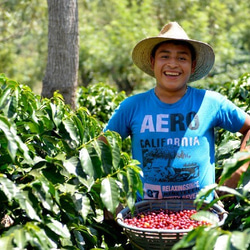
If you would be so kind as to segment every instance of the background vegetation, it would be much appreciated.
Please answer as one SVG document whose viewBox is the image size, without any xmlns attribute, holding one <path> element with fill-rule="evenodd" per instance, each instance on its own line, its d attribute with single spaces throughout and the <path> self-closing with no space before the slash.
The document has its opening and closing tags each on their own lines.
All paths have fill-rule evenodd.
<svg viewBox="0 0 250 250">
<path fill-rule="evenodd" d="M 136 190 L 141 191 L 139 164 L 130 158 L 129 141 L 122 142 L 116 133 L 106 133 L 109 144 L 105 145 L 97 139 L 114 109 L 126 96 L 149 88 L 154 85 L 153 80 L 140 72 L 131 61 L 131 50 L 137 42 L 145 37 L 157 34 L 162 26 L 169 21 L 178 21 L 192 38 L 202 40 L 211 44 L 216 51 L 216 60 L 214 68 L 206 78 L 198 82 L 196 86 L 209 88 L 222 93 L 244 110 L 249 112 L 249 104 L 250 79 L 249 70 L 250 32 L 248 18 L 250 7 L 249 1 L 189 0 L 160 0 L 79 0 L 80 58 L 77 103 L 77 109 L 73 110 L 65 104 L 60 93 L 55 93 L 52 99 L 42 99 L 39 94 L 46 64 L 47 50 L 47 5 L 45 0 L 5 0 L 0 3 L 0 68 L 5 74 L 0 75 L 0 157 L 1 161 L 0 172 L 1 223 L 0 230 L 0 246 L 4 249 L 115 249 L 128 247 L 126 239 L 117 229 L 103 220 L 103 209 L 114 213 L 119 202 L 133 209 Z M 240 135 L 216 130 L 216 152 L 217 156 L 216 175 L 222 175 L 221 182 L 202 191 L 197 201 L 202 200 L 202 196 L 214 190 L 228 191 L 227 195 L 221 199 L 230 215 L 223 228 L 206 229 L 202 228 L 192 231 L 176 248 L 195 244 L 196 249 L 211 249 L 212 244 L 224 245 L 226 249 L 249 249 L 250 230 L 249 171 L 242 177 L 236 190 L 222 188 L 222 184 L 241 164 L 250 160 L 249 152 L 244 152 L 245 162 L 239 159 L 243 156 L 238 151 Z M 234 198 L 229 202 L 223 202 L 226 197 Z"/>
<path fill-rule="evenodd" d="M 147 89 L 154 84 L 153 79 L 142 73 L 133 65 L 131 58 L 131 50 L 138 41 L 148 36 L 156 35 L 164 24 L 170 21 L 178 21 L 184 28 L 191 38 L 202 40 L 212 45 L 216 54 L 216 60 L 215 65 L 208 77 L 198 83 L 201 86 L 208 87 L 211 83 L 222 84 L 226 81 L 236 79 L 246 72 L 250 65 L 250 25 L 248 21 L 250 9 L 250 3 L 246 0 L 230 0 L 226 1 L 214 0 L 127 0 L 78 0 L 79 10 L 80 61 L 79 70 L 79 85 L 86 86 L 90 83 L 105 82 L 109 84 L 118 86 L 118 90 L 124 90 L 129 93 Z M 35 93 L 40 93 L 42 81 L 46 65 L 47 51 L 47 5 L 46 0 L 13 0 L 9 1 L 3 0 L 0 4 L 1 15 L 0 20 L 0 68 L 6 75 L 30 86 Z"/>
</svg>

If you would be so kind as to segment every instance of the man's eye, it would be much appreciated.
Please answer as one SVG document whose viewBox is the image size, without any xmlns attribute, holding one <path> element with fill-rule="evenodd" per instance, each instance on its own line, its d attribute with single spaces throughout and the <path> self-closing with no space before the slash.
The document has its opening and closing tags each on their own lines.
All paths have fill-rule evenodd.
<svg viewBox="0 0 250 250">
<path fill-rule="evenodd" d="M 179 60 L 184 61 L 187 59 L 184 57 L 180 57 Z"/>
</svg>

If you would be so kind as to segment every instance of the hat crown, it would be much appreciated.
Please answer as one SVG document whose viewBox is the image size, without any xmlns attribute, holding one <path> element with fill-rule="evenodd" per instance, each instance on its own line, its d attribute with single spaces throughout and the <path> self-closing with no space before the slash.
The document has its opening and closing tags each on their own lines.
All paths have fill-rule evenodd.
<svg viewBox="0 0 250 250">
<path fill-rule="evenodd" d="M 182 28 L 177 22 L 171 22 L 167 24 L 162 28 L 162 29 L 159 34 L 160 37 L 163 37 L 177 39 L 185 39 L 189 40 L 189 38 L 185 31 Z"/>
</svg>

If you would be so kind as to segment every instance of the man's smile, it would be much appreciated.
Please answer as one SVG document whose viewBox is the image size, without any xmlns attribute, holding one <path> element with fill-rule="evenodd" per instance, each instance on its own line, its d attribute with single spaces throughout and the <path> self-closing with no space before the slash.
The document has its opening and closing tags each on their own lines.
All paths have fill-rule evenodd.
<svg viewBox="0 0 250 250">
<path fill-rule="evenodd" d="M 164 75 L 169 76 L 178 76 L 181 74 L 178 72 L 170 72 L 166 71 L 165 70 Z"/>
</svg>

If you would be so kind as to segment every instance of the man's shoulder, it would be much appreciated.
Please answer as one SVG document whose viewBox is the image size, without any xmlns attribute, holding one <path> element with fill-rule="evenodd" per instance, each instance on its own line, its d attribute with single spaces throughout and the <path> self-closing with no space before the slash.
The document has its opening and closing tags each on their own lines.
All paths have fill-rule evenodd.
<svg viewBox="0 0 250 250">
<path fill-rule="evenodd" d="M 192 88 L 193 90 L 193 94 L 196 95 L 203 95 L 206 97 L 204 98 L 215 99 L 213 100 L 218 99 L 224 99 L 225 97 L 219 93 L 213 90 L 206 89 Z"/>
<path fill-rule="evenodd" d="M 125 105 L 134 104 L 139 102 L 148 101 L 152 91 L 152 90 L 152 89 L 145 92 L 138 93 L 130 96 L 123 101 L 123 102 Z"/>
</svg>

